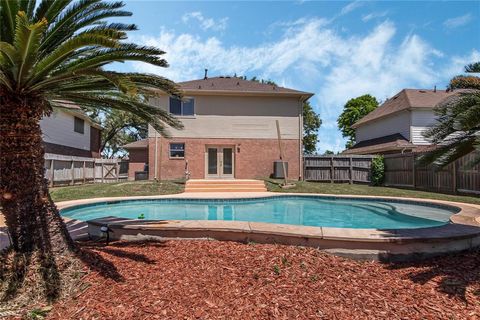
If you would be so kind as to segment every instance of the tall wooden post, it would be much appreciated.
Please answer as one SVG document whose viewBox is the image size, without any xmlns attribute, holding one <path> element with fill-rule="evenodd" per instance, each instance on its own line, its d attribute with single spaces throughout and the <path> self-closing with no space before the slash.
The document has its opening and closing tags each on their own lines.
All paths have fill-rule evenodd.
<svg viewBox="0 0 480 320">
<path fill-rule="evenodd" d="M 276 124 L 278 141 L 279 146 L 280 158 L 282 165 L 284 176 L 284 184 L 286 187 L 287 183 L 287 173 L 286 169 L 283 155 L 283 151 L 281 141 L 281 134 L 280 129 L 279 120 L 276 120 Z"/>
</svg>

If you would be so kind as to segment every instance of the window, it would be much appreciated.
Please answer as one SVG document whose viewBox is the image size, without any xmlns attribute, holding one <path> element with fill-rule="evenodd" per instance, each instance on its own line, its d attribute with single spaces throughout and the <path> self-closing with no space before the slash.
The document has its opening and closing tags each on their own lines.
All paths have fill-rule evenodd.
<svg viewBox="0 0 480 320">
<path fill-rule="evenodd" d="M 170 151 L 170 158 L 184 158 L 185 154 L 185 144 L 183 143 L 171 143 L 169 153 Z"/>
<path fill-rule="evenodd" d="M 192 98 L 184 98 L 183 102 L 182 100 L 176 98 L 170 97 L 170 113 L 174 115 L 189 116 L 195 115 L 194 114 L 194 99 Z"/>
<path fill-rule="evenodd" d="M 74 117 L 74 131 L 81 134 L 84 134 L 84 120 L 80 118 L 76 117 Z"/>
</svg>

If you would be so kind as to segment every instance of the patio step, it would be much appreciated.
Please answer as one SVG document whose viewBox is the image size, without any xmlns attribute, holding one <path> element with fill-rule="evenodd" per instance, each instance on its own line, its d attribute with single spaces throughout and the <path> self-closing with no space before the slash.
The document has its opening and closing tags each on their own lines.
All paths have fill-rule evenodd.
<svg viewBox="0 0 480 320">
<path fill-rule="evenodd" d="M 185 192 L 266 192 L 267 190 L 263 181 L 257 180 L 188 180 L 185 187 Z"/>
</svg>

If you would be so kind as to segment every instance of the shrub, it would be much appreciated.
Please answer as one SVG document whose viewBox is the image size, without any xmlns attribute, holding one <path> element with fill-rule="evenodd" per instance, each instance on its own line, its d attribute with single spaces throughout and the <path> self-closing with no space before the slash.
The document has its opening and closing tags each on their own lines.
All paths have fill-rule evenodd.
<svg viewBox="0 0 480 320">
<path fill-rule="evenodd" d="M 384 157 L 382 156 L 376 156 L 376 157 L 372 159 L 371 170 L 371 179 L 372 185 L 377 186 L 379 186 L 383 184 L 384 178 L 384 169 L 385 171 L 384 164 Z"/>
</svg>

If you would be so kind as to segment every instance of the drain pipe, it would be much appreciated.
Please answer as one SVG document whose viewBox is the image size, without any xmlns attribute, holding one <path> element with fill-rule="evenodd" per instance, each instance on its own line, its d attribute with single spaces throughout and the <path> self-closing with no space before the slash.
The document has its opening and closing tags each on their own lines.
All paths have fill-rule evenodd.
<svg viewBox="0 0 480 320">
<path fill-rule="evenodd" d="M 158 159 L 158 145 L 157 130 L 155 130 L 154 139 L 155 137 L 155 146 L 154 163 L 154 180 L 157 181 L 158 179 L 158 175 L 157 177 L 158 172 L 157 167 L 158 167 L 157 163 Z"/>
</svg>

